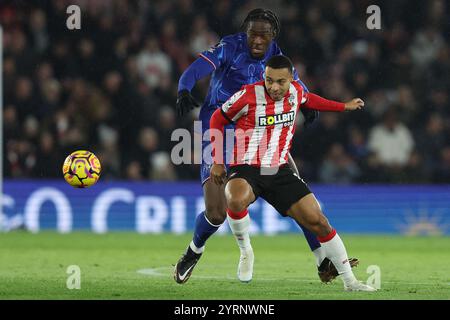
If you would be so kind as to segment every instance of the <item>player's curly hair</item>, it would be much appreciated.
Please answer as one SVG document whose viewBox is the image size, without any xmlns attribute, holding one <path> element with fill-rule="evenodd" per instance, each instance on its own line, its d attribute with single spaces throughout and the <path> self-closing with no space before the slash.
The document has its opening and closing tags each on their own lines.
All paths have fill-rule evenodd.
<svg viewBox="0 0 450 320">
<path fill-rule="evenodd" d="M 250 11 L 244 20 L 241 26 L 242 31 L 243 30 L 247 30 L 248 24 L 249 22 L 254 21 L 258 21 L 262 20 L 267 21 L 271 24 L 274 32 L 274 37 L 277 37 L 280 31 L 280 22 L 276 14 L 270 10 L 261 8 L 257 8 Z"/>
</svg>

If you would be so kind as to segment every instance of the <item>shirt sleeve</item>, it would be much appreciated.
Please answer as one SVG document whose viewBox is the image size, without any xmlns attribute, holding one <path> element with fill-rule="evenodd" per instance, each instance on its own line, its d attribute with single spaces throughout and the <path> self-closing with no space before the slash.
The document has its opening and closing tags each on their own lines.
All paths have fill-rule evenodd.
<svg viewBox="0 0 450 320">
<path fill-rule="evenodd" d="M 322 111 L 344 111 L 345 109 L 345 105 L 344 103 L 326 99 L 315 94 L 308 92 L 303 92 L 303 95 L 301 99 L 301 103 L 304 107 L 315 110 Z"/>
<path fill-rule="evenodd" d="M 248 99 L 247 97 L 249 88 L 244 87 L 239 91 L 232 96 L 222 105 L 221 110 L 222 115 L 231 123 L 235 122 L 241 117 L 247 114 L 248 110 Z"/>
<path fill-rule="evenodd" d="M 219 68 L 223 65 L 229 63 L 234 55 L 235 50 L 236 46 L 230 39 L 222 39 L 219 43 L 207 50 L 200 53 L 199 56 L 207 61 L 215 69 Z"/>
<path fill-rule="evenodd" d="M 208 75 L 214 71 L 213 66 L 204 59 L 200 57 L 194 61 L 183 73 L 179 80 L 178 87 L 178 93 L 182 90 L 187 90 L 190 92 L 195 85 L 198 80 Z"/>
</svg>

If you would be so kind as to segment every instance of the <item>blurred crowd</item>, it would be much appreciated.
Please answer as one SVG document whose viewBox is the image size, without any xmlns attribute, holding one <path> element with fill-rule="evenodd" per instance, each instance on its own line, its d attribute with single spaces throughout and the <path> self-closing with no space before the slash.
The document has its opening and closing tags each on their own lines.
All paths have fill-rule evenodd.
<svg viewBox="0 0 450 320">
<path fill-rule="evenodd" d="M 342 114 L 322 112 L 315 124 L 305 129 L 299 120 L 292 151 L 302 175 L 310 182 L 338 183 L 450 183 L 450 4 L 444 0 L 422 1 L 414 0 L 378 1 L 381 11 L 381 30 L 368 30 L 366 9 L 374 1 L 312 1 L 152 0 L 148 1 L 102 0 L 50 0 L 46 1 L 2 0 L 0 4 L 0 20 L 4 33 L 3 83 L 4 175 L 10 178 L 60 178 L 63 160 L 72 150 L 83 149 L 94 151 L 103 163 L 102 179 L 173 180 L 199 179 L 199 165 L 173 165 L 170 156 L 172 147 L 171 134 L 175 128 L 186 128 L 192 131 L 199 109 L 179 120 L 174 113 L 179 77 L 200 52 L 217 43 L 222 36 L 237 32 L 246 14 L 255 7 L 265 7 L 277 13 L 281 21 L 281 34 L 277 40 L 284 53 L 293 59 L 301 78 L 311 91 L 331 99 L 346 101 L 354 97 L 364 98 L 366 107 L 363 111 Z M 81 30 L 66 29 L 66 7 L 77 3 L 81 9 Z M 205 78 L 197 84 L 192 94 L 200 101 L 206 96 L 209 78 Z"/>
</svg>

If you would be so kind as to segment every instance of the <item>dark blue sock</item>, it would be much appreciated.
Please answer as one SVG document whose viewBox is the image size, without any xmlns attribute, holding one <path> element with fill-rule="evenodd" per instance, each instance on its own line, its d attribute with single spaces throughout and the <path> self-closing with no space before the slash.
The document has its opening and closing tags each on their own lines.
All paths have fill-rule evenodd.
<svg viewBox="0 0 450 320">
<path fill-rule="evenodd" d="M 301 228 L 308 243 L 311 249 L 311 251 L 313 251 L 318 248 L 321 247 L 320 243 L 317 238 L 317 236 L 315 235 L 305 227 L 303 225 L 299 224 L 298 224 Z"/>
<path fill-rule="evenodd" d="M 207 239 L 214 233 L 218 230 L 219 226 L 214 226 L 210 224 L 207 220 L 205 216 L 205 211 L 202 211 L 196 218 L 194 234 L 193 241 L 196 247 L 199 248 L 203 247 Z"/>
</svg>

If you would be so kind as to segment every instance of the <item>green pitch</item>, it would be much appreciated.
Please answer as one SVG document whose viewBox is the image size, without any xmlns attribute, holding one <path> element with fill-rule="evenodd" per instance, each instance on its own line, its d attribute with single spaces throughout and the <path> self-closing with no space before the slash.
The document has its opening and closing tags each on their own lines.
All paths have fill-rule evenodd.
<svg viewBox="0 0 450 320">
<path fill-rule="evenodd" d="M 328 285 L 321 284 L 317 276 L 313 255 L 309 251 L 302 235 L 264 236 L 253 236 L 252 241 L 255 253 L 255 266 L 253 282 L 244 285 L 235 278 L 239 252 L 232 236 L 213 236 L 208 243 L 206 251 L 187 284 L 177 285 L 172 278 L 172 265 L 176 262 L 190 240 L 190 235 L 142 235 L 131 233 L 113 233 L 102 235 L 87 233 L 74 233 L 63 235 L 47 232 L 36 234 L 22 232 L 0 233 L 0 299 L 223 299 L 450 299 L 450 237 L 430 237 L 416 238 L 393 236 L 358 236 L 341 234 L 350 256 L 360 258 L 360 265 L 354 270 L 357 277 L 365 282 L 370 275 L 366 273 L 368 265 L 379 265 L 381 272 L 381 290 L 375 293 L 345 293 L 340 278 Z M 70 290 L 65 286 L 69 276 L 66 272 L 69 265 L 79 265 L 81 272 L 81 288 Z"/>
</svg>

